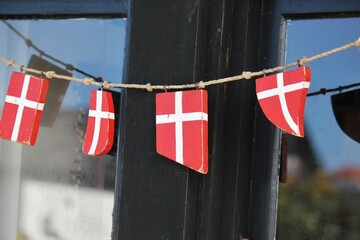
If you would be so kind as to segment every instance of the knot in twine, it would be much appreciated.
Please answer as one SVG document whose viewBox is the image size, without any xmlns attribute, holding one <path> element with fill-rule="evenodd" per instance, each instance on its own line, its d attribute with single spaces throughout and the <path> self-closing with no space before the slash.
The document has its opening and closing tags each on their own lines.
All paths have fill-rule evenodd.
<svg viewBox="0 0 360 240">
<path fill-rule="evenodd" d="M 46 78 L 53 78 L 55 76 L 55 72 L 53 71 L 49 71 L 45 72 L 45 74 Z"/>
<path fill-rule="evenodd" d="M 252 73 L 247 71 L 244 71 L 242 74 L 242 76 L 246 79 L 251 79 L 252 77 Z"/>
<path fill-rule="evenodd" d="M 7 60 L 6 63 L 7 66 L 13 66 L 14 64 L 14 60 Z"/>
<path fill-rule="evenodd" d="M 30 39 L 26 39 L 25 42 L 28 47 L 31 47 L 33 44 L 31 40 Z"/>
<path fill-rule="evenodd" d="M 205 87 L 205 85 L 203 81 L 199 81 L 201 82 L 196 83 L 196 88 L 200 89 L 204 89 Z"/>
<path fill-rule="evenodd" d="M 264 78 L 266 75 L 266 69 L 264 69 L 262 70 L 263 76 Z"/>
<path fill-rule="evenodd" d="M 65 65 L 67 70 L 71 70 L 71 71 L 75 69 L 75 67 L 71 64 L 67 64 Z"/>
<path fill-rule="evenodd" d="M 106 81 L 105 81 L 101 83 L 101 87 L 106 88 L 104 89 L 109 89 L 110 88 L 110 84 Z"/>
<path fill-rule="evenodd" d="M 150 83 L 147 83 L 146 86 L 146 88 L 148 92 L 152 92 L 153 90 L 153 89 Z"/>
<path fill-rule="evenodd" d="M 302 66 L 306 65 L 309 61 L 307 57 L 306 56 L 302 58 L 303 59 L 298 60 L 298 63 L 299 67 Z"/>
<path fill-rule="evenodd" d="M 355 42 L 355 46 L 356 46 L 360 47 L 360 36 Z"/>
<path fill-rule="evenodd" d="M 90 78 L 84 78 L 83 81 L 86 86 L 87 86 L 91 85 L 94 81 L 94 79 Z"/>
</svg>

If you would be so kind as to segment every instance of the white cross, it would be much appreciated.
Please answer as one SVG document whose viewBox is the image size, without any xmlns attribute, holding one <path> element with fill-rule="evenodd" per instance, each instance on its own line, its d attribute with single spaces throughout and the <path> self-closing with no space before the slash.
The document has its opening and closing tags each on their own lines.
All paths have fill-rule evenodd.
<svg viewBox="0 0 360 240">
<path fill-rule="evenodd" d="M 199 112 L 183 113 L 182 102 L 182 91 L 178 92 L 175 92 L 175 114 L 156 115 L 156 124 L 175 123 L 175 129 L 176 157 L 175 161 L 183 165 L 183 122 L 188 121 L 195 121 L 199 120 L 208 121 L 208 114 L 204 112 Z"/>
<path fill-rule="evenodd" d="M 276 74 L 277 78 L 277 88 L 275 88 L 267 90 L 260 92 L 257 93 L 258 100 L 274 96 L 278 96 L 280 101 L 281 108 L 284 116 L 291 129 L 298 135 L 300 134 L 299 126 L 295 123 L 291 116 L 286 102 L 285 93 L 286 93 L 298 90 L 305 88 L 309 88 L 310 82 L 302 82 L 291 84 L 284 86 L 284 84 L 283 73 Z"/>
<path fill-rule="evenodd" d="M 20 126 L 24 109 L 24 107 L 26 107 L 37 110 L 43 110 L 44 106 L 44 103 L 40 103 L 35 101 L 33 101 L 26 99 L 26 96 L 28 91 L 30 80 L 31 75 L 25 75 L 22 89 L 20 97 L 18 97 L 6 95 L 5 100 L 5 102 L 13 104 L 18 105 L 18 107 L 15 120 L 11 138 L 12 141 L 17 141 L 19 133 Z"/>
<path fill-rule="evenodd" d="M 101 119 L 115 119 L 114 113 L 110 112 L 102 111 L 102 91 L 97 91 L 96 94 L 96 109 L 94 110 L 89 110 L 89 117 L 95 117 L 94 133 L 91 145 L 89 152 L 89 155 L 93 155 L 95 152 L 98 143 L 99 135 L 100 131 Z"/>
</svg>

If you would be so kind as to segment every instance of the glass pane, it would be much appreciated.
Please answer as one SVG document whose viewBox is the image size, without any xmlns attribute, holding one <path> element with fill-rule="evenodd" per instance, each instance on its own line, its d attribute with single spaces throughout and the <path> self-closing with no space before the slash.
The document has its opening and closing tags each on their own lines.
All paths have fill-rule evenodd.
<svg viewBox="0 0 360 240">
<path fill-rule="evenodd" d="M 94 87 L 74 82 L 52 79 L 48 93 L 36 146 L 32 147 L 0 139 L 0 239 L 65 240 L 82 239 L 110 239 L 111 234 L 114 193 L 116 154 L 99 157 L 91 157 L 82 153 L 82 143 L 86 129 L 90 92 Z M 48 54 L 66 64 L 70 64 L 86 73 L 110 82 L 122 82 L 126 19 L 70 19 L 68 20 L 10 20 L 6 22 L 0 22 L 0 56 L 13 60 L 20 65 L 30 66 L 39 70 L 55 70 L 55 72 L 80 78 L 88 77 L 79 72 L 67 70 L 64 65 L 46 56 Z M 2 111 L 11 72 L 19 70 L 0 64 L 0 111 Z M 32 47 L 27 45 L 21 35 L 47 54 L 41 54 Z"/>
<path fill-rule="evenodd" d="M 286 184 L 281 184 L 279 195 L 278 233 L 278 239 L 360 239 L 360 143 L 354 140 L 353 136 L 360 127 L 360 95 L 357 91 L 349 95 L 349 92 L 360 88 L 359 86 L 355 88 L 308 97 L 305 109 L 305 139 L 288 136 L 288 179 Z M 356 18 L 342 19 L 303 20 L 288 22 L 288 30 L 286 62 L 293 62 L 304 56 L 311 56 L 356 40 L 360 35 L 360 19 Z M 360 53 L 359 48 L 352 48 L 347 50 L 307 64 L 311 69 L 312 77 L 309 92 L 316 92 L 323 88 L 328 89 L 336 88 L 360 82 Z M 351 108 L 347 123 L 348 129 L 346 134 L 339 125 L 334 114 L 343 114 L 347 107 Z M 344 101 L 339 105 L 333 106 L 332 99 L 340 97 L 350 99 L 346 105 Z"/>
</svg>

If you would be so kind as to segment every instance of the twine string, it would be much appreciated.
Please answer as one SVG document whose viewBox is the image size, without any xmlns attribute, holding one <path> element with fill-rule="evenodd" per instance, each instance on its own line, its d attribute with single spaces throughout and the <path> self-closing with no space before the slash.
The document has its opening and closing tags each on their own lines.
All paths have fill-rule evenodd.
<svg viewBox="0 0 360 240">
<path fill-rule="evenodd" d="M 360 83 L 354 83 L 344 86 L 340 86 L 335 88 L 331 88 L 327 89 L 328 88 L 322 88 L 318 91 L 309 93 L 308 92 L 307 97 L 311 97 L 321 95 L 326 95 L 327 93 L 334 92 L 340 92 L 340 94 L 343 90 L 352 89 L 350 88 L 360 87 Z"/>
<path fill-rule="evenodd" d="M 304 57 L 295 62 L 285 65 L 259 71 L 255 72 L 245 71 L 240 75 L 233 76 L 229 77 L 206 81 L 200 81 L 196 83 L 190 84 L 168 85 L 153 85 L 149 83 L 145 84 L 138 84 L 116 83 L 110 83 L 106 81 L 101 82 L 95 81 L 99 79 L 89 78 L 81 78 L 71 77 L 63 75 L 58 74 L 53 71 L 43 71 L 18 65 L 13 60 L 9 60 L 4 58 L 0 56 L 0 61 L 4 62 L 8 67 L 13 67 L 30 73 L 41 74 L 43 73 L 47 78 L 54 78 L 82 83 L 86 85 L 91 85 L 108 89 L 113 88 L 139 89 L 143 89 L 151 92 L 154 90 L 170 90 L 193 89 L 202 89 L 208 86 L 242 80 L 248 80 L 254 77 L 263 76 L 272 73 L 283 71 L 286 69 L 298 66 L 303 66 L 310 62 L 326 57 L 332 54 L 340 52 L 355 46 L 360 47 L 360 37 L 355 41 L 347 44 L 313 56 L 311 57 Z"/>
<path fill-rule="evenodd" d="M 62 65 L 68 70 L 77 72 L 89 78 L 93 78 L 94 80 L 98 82 L 102 82 L 102 77 L 95 77 L 92 75 L 80 69 L 75 67 L 71 64 L 66 63 L 52 56 L 44 51 L 34 44 L 31 40 L 27 38 L 13 26 L 5 20 L 2 20 L 3 23 L 8 26 L 10 30 L 11 30 L 20 38 L 24 41 L 27 46 L 27 47 L 32 48 L 39 53 L 40 57 L 45 57 L 52 60 L 53 61 Z"/>
</svg>

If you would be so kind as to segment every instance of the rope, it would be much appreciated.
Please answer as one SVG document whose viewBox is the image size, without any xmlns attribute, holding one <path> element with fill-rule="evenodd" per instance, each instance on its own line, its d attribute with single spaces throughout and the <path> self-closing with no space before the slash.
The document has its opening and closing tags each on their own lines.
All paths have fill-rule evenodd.
<svg viewBox="0 0 360 240">
<path fill-rule="evenodd" d="M 360 83 L 355 83 L 344 86 L 340 86 L 336 88 L 329 88 L 331 89 L 322 88 L 318 91 L 309 93 L 308 92 L 307 97 L 310 97 L 320 95 L 324 95 L 330 92 L 340 92 L 340 93 L 344 90 L 350 89 L 352 88 L 359 87 L 360 85 Z"/>
<path fill-rule="evenodd" d="M 355 46 L 360 47 L 360 37 L 355 41 L 347 44 L 337 48 L 315 55 L 311 57 L 305 57 L 295 62 L 285 65 L 269 69 L 265 69 L 261 71 L 253 72 L 245 71 L 240 75 L 230 77 L 207 81 L 201 81 L 197 83 L 192 84 L 170 85 L 153 85 L 149 83 L 145 84 L 132 84 L 118 83 L 98 82 L 93 78 L 84 78 L 84 79 L 66 76 L 57 74 L 53 71 L 48 71 L 46 72 L 30 68 L 25 67 L 22 65 L 17 65 L 13 60 L 9 60 L 4 58 L 0 56 L 0 61 L 5 62 L 6 66 L 11 66 L 27 72 L 39 74 L 44 75 L 48 78 L 54 78 L 77 82 L 82 83 L 86 85 L 91 85 L 101 87 L 106 89 L 113 88 L 139 89 L 143 89 L 151 92 L 154 90 L 165 90 L 163 91 L 172 90 L 190 89 L 194 88 L 201 89 L 208 86 L 242 80 L 248 80 L 254 77 L 261 76 L 272 73 L 283 71 L 286 69 L 297 66 L 302 66 L 310 62 L 326 57 L 330 55 L 347 49 Z"/>
<path fill-rule="evenodd" d="M 34 44 L 31 40 L 27 38 L 14 27 L 5 20 L 2 20 L 3 23 L 9 27 L 9 29 L 13 31 L 16 35 L 22 39 L 29 48 L 31 48 L 31 47 L 40 54 L 40 56 L 48 58 L 55 62 L 60 64 L 64 66 L 67 70 L 71 71 L 75 71 L 87 77 L 95 79 L 95 81 L 99 82 L 103 81 L 101 77 L 95 77 L 92 75 L 82 70 L 75 67 L 71 64 L 68 64 L 52 56 L 41 49 Z"/>
</svg>

